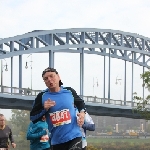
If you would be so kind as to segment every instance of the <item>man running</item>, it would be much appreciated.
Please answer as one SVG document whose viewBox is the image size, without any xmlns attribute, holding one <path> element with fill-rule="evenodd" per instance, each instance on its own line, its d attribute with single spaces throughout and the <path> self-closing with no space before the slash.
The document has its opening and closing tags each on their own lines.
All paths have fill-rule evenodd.
<svg viewBox="0 0 150 150">
<path fill-rule="evenodd" d="M 51 134 L 51 144 L 53 148 L 53 150 L 81 150 L 82 148 L 82 135 L 80 130 L 80 126 L 82 126 L 84 122 L 85 111 L 85 107 L 84 102 L 77 94 L 75 90 L 69 87 L 64 88 L 61 81 L 60 77 L 56 69 L 47 67 L 44 71 L 43 70 L 42 76 L 45 83 L 48 88 L 44 91 L 38 94 L 36 98 L 34 103 L 33 108 L 30 114 L 30 118 L 34 123 L 34 120 L 40 119 L 43 114 L 45 114 L 47 122 L 49 127 L 49 131 Z M 74 107 L 75 104 L 78 110 L 79 110 L 78 118 L 77 120 L 76 113 Z"/>
</svg>

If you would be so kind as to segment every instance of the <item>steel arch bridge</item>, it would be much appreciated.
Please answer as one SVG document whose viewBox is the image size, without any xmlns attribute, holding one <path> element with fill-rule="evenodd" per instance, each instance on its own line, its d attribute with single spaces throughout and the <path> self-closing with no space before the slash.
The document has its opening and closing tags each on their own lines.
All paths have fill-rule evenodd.
<svg viewBox="0 0 150 150">
<path fill-rule="evenodd" d="M 133 64 L 137 64 L 143 67 L 143 73 L 145 68 L 150 68 L 149 64 L 150 58 L 150 38 L 145 37 L 137 34 L 125 32 L 114 30 L 103 29 L 85 28 L 75 28 L 73 29 L 67 29 L 45 30 L 36 30 L 25 34 L 12 37 L 8 38 L 0 39 L 0 59 L 11 58 L 11 81 L 10 92 L 5 92 L 9 95 L 3 95 L 8 87 L 1 86 L 1 94 L 0 98 L 1 102 L 0 106 L 4 108 L 17 108 L 28 109 L 31 105 L 30 101 L 33 101 L 33 97 L 27 96 L 25 91 L 27 90 L 22 87 L 22 54 L 41 53 L 49 53 L 49 66 L 54 68 L 54 54 L 58 52 L 76 53 L 80 53 L 80 95 L 84 96 L 83 90 L 84 88 L 84 54 L 93 54 L 100 55 L 104 57 L 104 89 L 103 100 L 101 100 L 101 106 L 97 104 L 95 106 L 87 102 L 91 101 L 95 102 L 94 98 L 90 98 L 94 100 L 88 100 L 91 99 L 86 97 L 87 108 L 94 114 L 99 115 L 102 113 L 96 111 L 103 108 L 106 111 L 103 111 L 103 115 L 107 114 L 113 115 L 112 111 L 117 110 L 114 116 L 118 116 L 137 117 L 139 115 L 132 115 L 131 110 L 134 105 L 132 101 L 132 95 L 131 97 L 131 101 L 129 102 L 126 101 L 126 63 L 127 61 L 132 63 L 132 94 L 133 92 Z M 110 58 L 115 58 L 120 59 L 124 61 L 124 72 L 125 76 L 124 89 L 124 98 L 123 102 L 118 102 L 111 100 L 110 93 L 110 71 L 111 65 Z M 18 90 L 16 93 L 16 88 L 13 87 L 13 57 L 18 55 L 19 59 L 19 81 Z M 106 95 L 105 88 L 106 90 L 105 83 L 106 79 L 105 78 L 105 62 L 106 55 L 108 58 L 109 64 L 108 79 L 108 95 Z M 22 100 L 27 100 L 23 102 L 27 102 L 30 106 L 22 106 L 20 102 Z M 18 98 L 18 95 L 26 95 L 23 97 Z M 108 106 L 103 107 L 106 104 L 111 104 Z M 31 94 L 35 96 L 33 93 L 37 93 L 32 91 Z M 144 87 L 143 89 L 143 98 L 144 96 Z M 7 100 L 7 103 L 4 102 L 4 99 Z M 15 105 L 11 105 L 14 101 Z M 23 88 L 25 93 L 22 93 Z M 124 107 L 120 108 L 122 104 Z M 131 105 L 127 105 L 128 102 Z"/>
</svg>

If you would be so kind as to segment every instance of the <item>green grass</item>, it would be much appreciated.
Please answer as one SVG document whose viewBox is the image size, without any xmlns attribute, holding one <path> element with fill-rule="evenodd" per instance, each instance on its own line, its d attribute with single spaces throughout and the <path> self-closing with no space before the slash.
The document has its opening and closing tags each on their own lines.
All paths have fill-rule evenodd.
<svg viewBox="0 0 150 150">
<path fill-rule="evenodd" d="M 89 137 L 91 138 L 87 138 L 87 141 L 90 145 L 90 143 L 94 144 L 95 142 L 95 144 L 100 143 L 115 143 L 113 142 L 122 143 L 127 143 L 125 142 L 129 143 L 133 143 L 137 144 L 144 143 L 142 144 L 147 143 L 149 143 L 150 141 L 150 139 L 139 139 L 135 138 L 127 139 L 122 139 L 108 138 L 99 138 L 95 137 L 93 138 Z"/>
</svg>

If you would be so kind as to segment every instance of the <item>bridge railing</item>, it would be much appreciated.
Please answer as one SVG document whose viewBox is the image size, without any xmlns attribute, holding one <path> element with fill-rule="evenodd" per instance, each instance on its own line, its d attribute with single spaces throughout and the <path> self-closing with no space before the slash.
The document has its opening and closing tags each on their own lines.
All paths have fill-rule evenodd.
<svg viewBox="0 0 150 150">
<path fill-rule="evenodd" d="M 132 107 L 130 106 L 135 107 L 137 106 L 137 102 L 128 101 L 118 100 L 103 98 L 101 98 L 89 96 L 83 96 L 84 101 L 87 102 L 95 103 L 108 104 L 116 105 L 123 106 L 129 106 Z"/>
<path fill-rule="evenodd" d="M 116 100 L 104 98 L 100 98 L 91 96 L 81 96 L 85 102 L 92 103 L 107 104 L 113 105 L 124 106 L 136 107 L 137 106 L 137 102 L 130 101 Z M 1 86 L 0 84 L 0 93 L 12 95 L 16 95 L 29 96 L 34 96 L 39 95 L 37 94 L 43 90 L 32 90 L 28 88 L 24 88 L 12 87 L 13 88 L 6 86 Z M 150 108 L 150 105 L 149 106 Z"/>
<path fill-rule="evenodd" d="M 0 84 L 0 93 L 6 94 L 17 95 L 23 95 L 27 96 L 27 95 L 31 96 L 35 96 L 40 92 L 42 91 L 40 90 L 32 90 L 27 88 L 23 88 L 13 87 L 12 88 L 7 86 L 1 86 Z"/>
<path fill-rule="evenodd" d="M 83 96 L 84 101 L 90 103 L 95 103 L 108 104 L 112 105 L 125 106 L 135 107 L 136 109 L 137 105 L 138 102 L 134 101 L 130 101 L 118 100 L 103 98 L 101 98 L 89 96 Z M 150 108 L 150 104 L 147 104 L 147 108 Z"/>
</svg>

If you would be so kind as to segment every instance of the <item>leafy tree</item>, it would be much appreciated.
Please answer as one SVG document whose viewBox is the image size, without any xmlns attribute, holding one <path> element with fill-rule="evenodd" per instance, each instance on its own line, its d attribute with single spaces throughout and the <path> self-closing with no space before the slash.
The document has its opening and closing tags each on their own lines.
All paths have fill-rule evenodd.
<svg viewBox="0 0 150 150">
<path fill-rule="evenodd" d="M 11 120 L 10 120 L 13 127 L 14 128 L 16 128 L 20 130 L 20 134 L 23 136 L 26 135 L 27 128 L 29 124 L 29 120 L 30 122 L 29 117 L 29 111 L 23 110 L 14 110 L 16 109 L 12 110 L 12 116 Z"/>
<path fill-rule="evenodd" d="M 29 124 L 30 120 L 29 119 L 29 111 L 23 110 L 14 110 L 16 109 L 12 110 L 12 116 L 10 120 L 11 124 L 11 127 L 14 135 L 16 135 L 15 137 L 15 141 L 17 145 L 16 150 L 20 150 L 20 149 L 24 150 L 28 150 L 29 148 L 29 141 L 26 140 L 26 136 L 27 128 Z"/>
<path fill-rule="evenodd" d="M 150 100 L 150 96 L 149 94 L 146 98 L 142 98 L 138 96 L 135 94 L 133 98 L 136 102 L 137 100 L 137 107 L 133 110 L 135 111 L 141 115 L 144 119 L 149 120 L 150 120 L 150 102 L 149 104 Z M 143 78 L 143 85 L 141 85 L 150 91 L 150 71 L 147 71 L 140 75 L 141 77 L 142 80 Z"/>
</svg>

